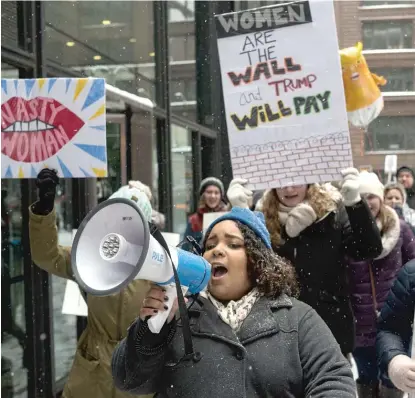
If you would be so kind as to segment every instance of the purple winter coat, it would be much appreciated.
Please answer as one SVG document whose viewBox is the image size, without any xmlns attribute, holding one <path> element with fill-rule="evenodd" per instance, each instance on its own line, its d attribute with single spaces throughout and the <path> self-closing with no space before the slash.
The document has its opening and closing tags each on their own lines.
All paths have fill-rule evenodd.
<svg viewBox="0 0 415 398">
<path fill-rule="evenodd" d="M 376 323 L 377 319 L 374 308 L 374 301 L 372 295 L 372 291 L 369 268 L 371 262 L 375 285 L 377 307 L 377 311 L 380 311 L 386 300 L 390 289 L 400 268 L 408 261 L 415 258 L 415 238 L 410 228 L 407 223 L 399 219 L 395 211 L 390 208 L 387 208 L 389 222 L 392 226 L 383 234 L 382 239 L 383 250 L 381 255 L 374 260 L 358 261 L 349 260 L 349 273 L 352 305 L 356 323 L 356 347 L 363 347 L 374 346 L 376 338 Z"/>
</svg>

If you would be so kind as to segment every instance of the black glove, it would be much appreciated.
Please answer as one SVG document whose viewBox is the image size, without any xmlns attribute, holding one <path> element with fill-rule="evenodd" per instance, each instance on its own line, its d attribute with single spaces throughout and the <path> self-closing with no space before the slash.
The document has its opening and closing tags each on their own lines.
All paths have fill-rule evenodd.
<svg viewBox="0 0 415 398">
<path fill-rule="evenodd" d="M 47 215 L 53 210 L 56 193 L 56 188 L 59 183 L 59 178 L 56 170 L 45 168 L 40 171 L 37 177 L 36 181 L 36 185 L 38 189 L 38 193 L 39 201 L 32 207 L 32 211 L 36 214 L 43 215 Z"/>
</svg>

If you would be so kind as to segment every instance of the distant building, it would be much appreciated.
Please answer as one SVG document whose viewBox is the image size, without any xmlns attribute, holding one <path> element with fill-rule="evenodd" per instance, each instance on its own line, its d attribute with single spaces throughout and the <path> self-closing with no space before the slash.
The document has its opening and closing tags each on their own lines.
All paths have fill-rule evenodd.
<svg viewBox="0 0 415 398">
<path fill-rule="evenodd" d="M 383 171 L 385 155 L 390 154 L 398 154 L 398 166 L 403 165 L 415 166 L 415 1 L 394 0 L 390 1 L 349 1 L 335 1 L 335 10 L 340 48 L 353 46 L 359 41 L 363 42 L 364 54 L 371 71 L 384 76 L 388 81 L 387 85 L 381 88 L 384 94 L 385 108 L 379 117 L 370 124 L 367 131 L 351 128 L 351 134 L 354 162 L 357 167 L 365 167 L 369 165 L 381 175 Z"/>
</svg>

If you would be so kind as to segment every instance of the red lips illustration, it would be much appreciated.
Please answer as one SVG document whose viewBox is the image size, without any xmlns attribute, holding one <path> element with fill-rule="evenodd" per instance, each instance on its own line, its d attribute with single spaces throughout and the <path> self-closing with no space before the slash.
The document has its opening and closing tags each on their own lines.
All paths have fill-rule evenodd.
<svg viewBox="0 0 415 398">
<path fill-rule="evenodd" d="M 2 138 L 1 149 L 2 153 L 14 160 L 27 163 L 41 162 L 49 158 L 54 155 L 74 137 L 85 124 L 78 116 L 55 99 L 43 97 L 39 97 L 29 100 L 19 97 L 13 97 L 1 106 L 1 134 Z"/>
</svg>

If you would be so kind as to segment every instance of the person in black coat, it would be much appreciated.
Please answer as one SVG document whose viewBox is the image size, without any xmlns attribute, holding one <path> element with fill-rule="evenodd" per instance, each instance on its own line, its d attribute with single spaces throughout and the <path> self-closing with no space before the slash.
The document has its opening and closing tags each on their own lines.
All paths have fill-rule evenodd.
<svg viewBox="0 0 415 398">
<path fill-rule="evenodd" d="M 300 299 L 314 308 L 327 324 L 340 345 L 345 357 L 354 350 L 355 340 L 354 318 L 351 306 L 347 270 L 347 257 L 357 260 L 376 258 L 382 251 L 382 243 L 380 233 L 366 203 L 359 194 L 359 173 L 356 169 L 350 168 L 343 171 L 343 179 L 340 191 L 329 184 L 324 186 L 316 184 L 290 186 L 267 190 L 256 208 L 264 213 L 266 224 L 271 236 L 272 248 L 279 255 L 291 261 L 296 270 L 300 284 Z M 245 188 L 246 180 L 236 179 L 230 183 L 227 195 L 232 206 L 249 207 L 251 200 L 250 191 Z"/>
<path fill-rule="evenodd" d="M 402 391 L 409 393 L 415 393 L 415 360 L 409 357 L 411 339 L 413 338 L 413 325 L 415 305 L 415 260 L 411 260 L 401 269 L 389 294 L 387 301 L 381 311 L 378 327 L 377 339 L 376 344 L 379 367 L 383 377 L 388 376 L 393 385 Z"/>
<path fill-rule="evenodd" d="M 397 171 L 397 179 L 404 187 L 406 191 L 407 197 L 407 201 L 408 205 L 411 209 L 415 209 L 415 174 L 413 169 L 407 166 L 401 166 Z"/>
<path fill-rule="evenodd" d="M 187 306 L 194 347 L 197 354 L 189 360 L 184 358 L 183 327 L 181 320 L 174 317 L 177 301 L 166 323 L 159 334 L 151 334 L 146 319 L 159 311 L 164 311 L 164 293 L 161 287 L 154 286 L 144 301 L 140 317 L 130 328 L 127 336 L 116 348 L 113 355 L 112 368 L 115 385 L 121 390 L 136 394 L 157 393 L 157 397 L 204 398 L 288 397 L 293 398 L 355 398 L 356 394 L 350 366 L 342 354 L 339 346 L 327 326 L 312 308 L 292 297 L 298 291 L 294 271 L 287 262 L 272 252 L 270 239 L 262 213 L 254 213 L 248 209 L 234 208 L 230 212 L 214 221 L 206 233 L 204 243 L 204 258 L 212 264 L 212 274 L 207 290 Z"/>
</svg>

